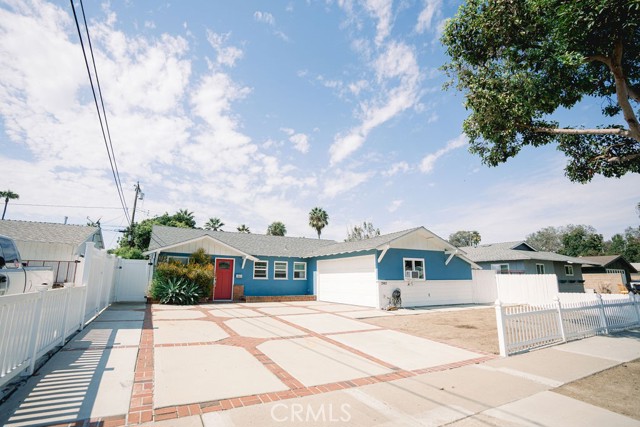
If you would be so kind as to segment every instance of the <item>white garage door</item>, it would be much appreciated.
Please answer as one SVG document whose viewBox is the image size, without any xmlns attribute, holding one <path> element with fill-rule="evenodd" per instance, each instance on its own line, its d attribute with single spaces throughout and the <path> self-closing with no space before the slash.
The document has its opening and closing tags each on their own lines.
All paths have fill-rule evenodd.
<svg viewBox="0 0 640 427">
<path fill-rule="evenodd" d="M 378 289 L 376 278 L 374 255 L 361 256 L 330 260 L 318 260 L 317 277 L 317 300 L 322 301 L 333 302 L 374 307 L 378 307 L 379 302 Z"/>
</svg>

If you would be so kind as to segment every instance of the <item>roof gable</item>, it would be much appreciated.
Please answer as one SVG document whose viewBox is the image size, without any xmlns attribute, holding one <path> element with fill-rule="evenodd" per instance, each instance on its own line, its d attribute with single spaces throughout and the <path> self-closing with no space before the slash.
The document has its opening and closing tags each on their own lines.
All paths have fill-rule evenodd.
<svg viewBox="0 0 640 427">
<path fill-rule="evenodd" d="M 634 273 L 638 272 L 636 268 L 630 263 L 621 255 L 608 255 L 604 256 L 582 256 L 578 258 L 585 260 L 587 263 L 599 265 L 603 267 L 607 267 L 617 261 L 622 263 L 626 266 L 628 271 Z"/>
<path fill-rule="evenodd" d="M 518 242 L 507 242 L 479 245 L 476 247 L 466 247 L 460 248 L 465 251 L 470 259 L 475 262 L 491 262 L 510 261 L 533 260 L 571 263 L 572 264 L 589 264 L 584 260 L 579 258 L 566 256 L 551 252 L 537 251 L 525 242 L 520 241 Z M 522 245 L 526 245 L 531 250 L 523 249 L 519 249 Z"/>
</svg>

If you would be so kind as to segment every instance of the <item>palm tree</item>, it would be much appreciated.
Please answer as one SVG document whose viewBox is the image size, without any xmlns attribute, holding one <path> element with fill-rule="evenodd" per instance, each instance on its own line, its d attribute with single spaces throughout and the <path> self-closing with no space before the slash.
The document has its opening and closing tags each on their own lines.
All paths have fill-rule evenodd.
<svg viewBox="0 0 640 427">
<path fill-rule="evenodd" d="M 5 204 L 2 216 L 2 220 L 4 220 L 7 207 L 9 200 L 19 199 L 19 195 L 18 194 L 11 191 L 12 190 L 9 190 L 5 191 L 0 191 L 0 198 L 3 197 L 5 198 Z"/>
<path fill-rule="evenodd" d="M 187 228 L 195 228 L 196 222 L 194 218 L 194 213 L 189 211 L 186 209 L 179 209 L 173 216 L 173 220 L 176 226 L 180 226 L 180 224 Z"/>
<path fill-rule="evenodd" d="M 283 222 L 278 221 L 276 221 L 271 224 L 268 227 L 267 231 L 267 235 L 278 236 L 285 236 L 286 234 L 286 227 Z"/>
<path fill-rule="evenodd" d="M 208 222 L 203 227 L 207 230 L 218 231 L 222 231 L 221 229 L 225 224 L 217 217 L 213 217 L 208 220 Z"/>
<path fill-rule="evenodd" d="M 244 233 L 251 234 L 249 227 L 244 224 L 242 224 L 236 228 L 239 233 Z"/>
<path fill-rule="evenodd" d="M 314 207 L 309 214 L 309 225 L 317 231 L 318 237 L 320 240 L 321 231 L 324 227 L 328 225 L 329 216 L 325 210 L 319 207 Z"/>
</svg>

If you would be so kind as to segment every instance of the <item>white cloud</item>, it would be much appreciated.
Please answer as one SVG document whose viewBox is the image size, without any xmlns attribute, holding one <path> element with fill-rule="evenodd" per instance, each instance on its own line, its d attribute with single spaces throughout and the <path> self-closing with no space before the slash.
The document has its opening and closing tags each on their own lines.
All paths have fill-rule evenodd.
<svg viewBox="0 0 640 427">
<path fill-rule="evenodd" d="M 152 21 L 145 21 L 144 23 L 144 27 L 148 29 L 154 29 L 156 28 L 156 24 Z"/>
<path fill-rule="evenodd" d="M 468 141 L 465 135 L 463 133 L 457 137 L 447 142 L 446 146 L 439 150 L 434 153 L 429 154 L 423 158 L 421 162 L 419 167 L 422 173 L 430 173 L 434 169 L 436 161 L 445 154 L 451 151 L 464 146 L 467 145 Z"/>
<path fill-rule="evenodd" d="M 373 176 L 373 173 L 368 172 L 339 171 L 338 173 L 334 174 L 332 178 L 327 179 L 324 184 L 322 195 L 329 198 L 333 198 L 340 194 L 347 192 L 365 182 Z"/>
<path fill-rule="evenodd" d="M 290 141 L 294 144 L 294 148 L 300 152 L 302 153 L 306 153 L 309 151 L 310 145 L 308 141 L 308 136 L 304 134 L 300 133 L 299 133 L 290 137 Z"/>
<path fill-rule="evenodd" d="M 401 162 L 398 162 L 391 165 L 390 169 L 382 172 L 383 175 L 389 177 L 401 172 L 407 172 L 411 169 L 408 163 L 404 161 Z"/>
<path fill-rule="evenodd" d="M 365 80 L 359 80 L 357 81 L 349 84 L 348 87 L 352 94 L 358 96 L 360 93 L 362 91 L 368 87 L 368 82 Z"/>
<path fill-rule="evenodd" d="M 441 14 L 442 0 L 424 0 L 424 7 L 420 14 L 419 14 L 417 23 L 416 24 L 415 29 L 420 35 L 426 31 L 430 31 L 432 27 L 433 20 Z"/>
<path fill-rule="evenodd" d="M 207 29 L 207 39 L 212 47 L 216 50 L 218 64 L 225 65 L 231 67 L 235 66 L 235 62 L 243 57 L 243 51 L 237 47 L 229 46 L 224 46 L 227 42 L 230 36 L 230 33 L 220 34 L 215 33 Z"/>
<path fill-rule="evenodd" d="M 344 160 L 363 145 L 369 133 L 374 129 L 404 111 L 417 105 L 419 98 L 419 92 L 420 74 L 415 53 L 409 46 L 403 43 L 392 42 L 387 45 L 382 53 L 374 63 L 374 69 L 376 73 L 378 83 L 383 89 L 380 97 L 360 104 L 360 113 L 361 123 L 345 133 L 337 134 L 329 151 L 330 155 L 330 164 L 334 165 Z M 396 86 L 386 90 L 387 82 L 397 82 Z"/>
<path fill-rule="evenodd" d="M 403 200 L 395 200 L 391 202 L 391 203 L 387 208 L 387 210 L 391 213 L 395 212 L 403 203 Z"/>
<path fill-rule="evenodd" d="M 267 12 L 258 11 L 254 12 L 254 19 L 258 22 L 265 23 L 271 26 L 275 26 L 275 19 L 274 17 L 271 13 Z"/>
<path fill-rule="evenodd" d="M 364 5 L 365 9 L 373 16 L 377 19 L 375 43 L 379 45 L 388 37 L 391 30 L 392 6 L 392 0 L 365 0 Z"/>
</svg>

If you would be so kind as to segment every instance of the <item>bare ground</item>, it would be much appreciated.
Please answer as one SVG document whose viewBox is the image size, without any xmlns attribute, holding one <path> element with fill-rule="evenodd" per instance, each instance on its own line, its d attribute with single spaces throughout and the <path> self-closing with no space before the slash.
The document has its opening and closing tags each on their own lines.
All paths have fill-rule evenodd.
<svg viewBox="0 0 640 427">
<path fill-rule="evenodd" d="M 554 391 L 564 395 L 635 419 L 640 420 L 640 406 L 637 401 L 640 391 L 640 359 L 635 359 L 585 378 L 564 385 L 554 390 Z"/>
<path fill-rule="evenodd" d="M 377 318 L 363 319 L 368 323 L 401 331 L 414 335 L 472 350 L 477 350 L 488 353 L 499 354 L 499 349 L 495 313 L 494 308 L 475 308 L 450 311 L 435 310 L 415 315 L 386 316 Z"/>
</svg>

